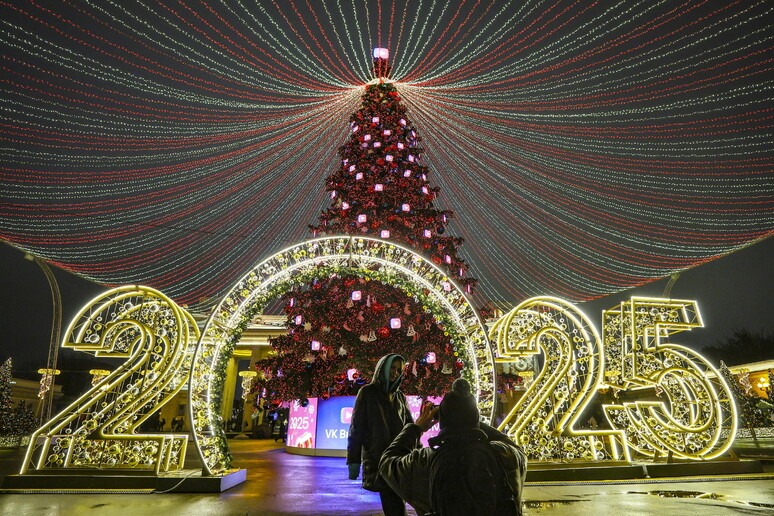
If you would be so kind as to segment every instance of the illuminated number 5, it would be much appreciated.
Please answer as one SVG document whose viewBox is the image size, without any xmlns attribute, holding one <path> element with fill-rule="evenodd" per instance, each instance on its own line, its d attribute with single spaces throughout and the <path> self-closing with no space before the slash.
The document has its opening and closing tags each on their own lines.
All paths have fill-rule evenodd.
<svg viewBox="0 0 774 516">
<path fill-rule="evenodd" d="M 642 454 L 653 456 L 666 454 L 689 459 L 710 459 L 724 453 L 732 443 L 737 422 L 736 410 L 728 387 L 716 369 L 704 358 L 686 347 L 665 342 L 670 334 L 702 325 L 695 301 L 633 298 L 618 307 L 604 312 L 604 340 L 608 356 L 607 384 L 622 389 L 655 388 L 655 398 L 604 407 L 612 427 L 626 431 L 628 444 Z M 731 429 L 726 435 L 722 433 L 723 428 Z"/>
<path fill-rule="evenodd" d="M 490 331 L 490 337 L 497 345 L 497 362 L 512 362 L 525 355 L 542 353 L 544 361 L 541 371 L 514 408 L 499 427 L 520 444 L 530 459 L 547 461 L 562 460 L 628 460 L 623 432 L 619 430 L 575 430 L 575 423 L 601 384 L 604 358 L 604 349 L 596 330 L 583 313 L 569 303 L 553 297 L 540 297 L 525 301 L 499 320 Z"/>
<path fill-rule="evenodd" d="M 187 434 L 137 433 L 138 427 L 177 393 L 188 379 L 195 344 L 198 339 L 199 331 L 192 317 L 160 292 L 146 287 L 128 286 L 112 290 L 94 299 L 76 317 L 68 328 L 63 346 L 105 357 L 127 358 L 123 364 L 33 434 L 22 468 L 22 475 L 29 469 L 93 468 L 106 469 L 143 469 L 158 472 L 183 468 L 187 440 Z"/>
</svg>

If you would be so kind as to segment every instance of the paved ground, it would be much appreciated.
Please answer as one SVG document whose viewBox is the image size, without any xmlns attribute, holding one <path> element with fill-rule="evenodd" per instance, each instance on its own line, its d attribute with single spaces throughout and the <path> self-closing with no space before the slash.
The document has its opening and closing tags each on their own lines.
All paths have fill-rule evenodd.
<svg viewBox="0 0 774 516">
<path fill-rule="evenodd" d="M 38 515 L 202 516 L 259 515 L 381 515 L 378 496 L 360 489 L 358 481 L 349 481 L 343 459 L 299 456 L 286 453 L 279 445 L 267 440 L 233 440 L 231 443 L 236 465 L 248 469 L 247 482 L 220 494 L 0 494 L 0 514 L 17 516 Z M 742 478 L 730 481 L 658 481 L 600 484 L 529 485 L 524 492 L 525 514 L 574 515 L 578 514 L 615 515 L 645 514 L 664 515 L 700 514 L 704 516 L 719 514 L 774 514 L 774 474 L 759 479 Z M 0 453 L 0 475 L 16 471 L 21 457 L 19 452 Z M 774 471 L 774 466 L 769 464 L 766 471 Z"/>
</svg>

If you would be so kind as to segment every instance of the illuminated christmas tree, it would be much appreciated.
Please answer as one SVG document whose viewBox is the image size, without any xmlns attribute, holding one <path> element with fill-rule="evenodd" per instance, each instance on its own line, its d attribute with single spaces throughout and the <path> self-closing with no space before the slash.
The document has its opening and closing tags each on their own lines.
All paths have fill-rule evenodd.
<svg viewBox="0 0 774 516">
<path fill-rule="evenodd" d="M 429 312 L 413 298 L 390 286 L 353 276 L 336 276 L 289 292 L 284 297 L 289 334 L 271 340 L 275 355 L 256 364 L 265 377 L 256 383 L 256 389 L 271 401 L 309 397 L 354 394 L 371 375 L 379 357 L 392 352 L 402 354 L 407 359 L 407 369 L 402 389 L 409 394 L 439 395 L 448 390 L 462 367 L 453 344 Z M 466 276 L 468 268 L 457 252 L 464 239 L 447 235 L 446 228 L 453 212 L 435 208 L 433 203 L 440 190 L 428 182 L 429 169 L 421 163 L 421 139 L 408 117 L 396 86 L 384 80 L 390 70 L 385 49 L 374 49 L 374 74 L 379 80 L 366 86 L 361 107 L 350 118 L 350 137 L 340 149 L 341 162 L 336 171 L 326 179 L 332 205 L 321 214 L 319 225 L 310 226 L 314 236 L 335 235 L 370 236 L 392 241 L 425 256 L 442 268 L 469 294 L 477 281 Z"/>
<path fill-rule="evenodd" d="M 722 360 L 720 363 L 720 372 L 723 377 L 730 387 L 739 413 L 741 422 L 744 427 L 750 428 L 754 428 L 771 426 L 771 422 L 766 413 L 759 404 L 762 398 L 752 395 L 748 395 L 737 377 L 731 372 Z"/>
<path fill-rule="evenodd" d="M 13 406 L 11 398 L 12 388 L 11 389 L 12 369 L 12 359 L 8 358 L 0 368 L 0 435 L 10 435 L 14 433 L 13 420 Z"/>
</svg>

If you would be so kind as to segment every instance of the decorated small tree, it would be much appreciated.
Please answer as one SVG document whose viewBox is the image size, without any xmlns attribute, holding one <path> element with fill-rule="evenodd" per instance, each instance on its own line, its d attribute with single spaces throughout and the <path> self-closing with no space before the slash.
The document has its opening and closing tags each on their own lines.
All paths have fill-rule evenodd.
<svg viewBox="0 0 774 516">
<path fill-rule="evenodd" d="M 730 388 L 738 409 L 741 421 L 744 426 L 751 429 L 761 427 L 771 426 L 771 420 L 767 417 L 766 412 L 759 403 L 762 399 L 758 396 L 748 395 L 737 377 L 731 372 L 722 360 L 720 363 L 720 373 L 728 384 Z"/>
<path fill-rule="evenodd" d="M 36 422 L 33 410 L 22 400 L 14 407 L 12 399 L 12 389 L 11 385 L 12 377 L 12 359 L 8 358 L 0 368 L 0 436 L 23 436 L 31 434 L 36 429 Z"/>
<path fill-rule="evenodd" d="M 0 368 L 0 435 L 10 435 L 14 433 L 13 422 L 13 406 L 11 397 L 12 393 L 11 381 L 12 377 L 12 359 L 9 357 Z"/>
<path fill-rule="evenodd" d="M 263 376 L 254 384 L 259 393 L 272 401 L 309 397 L 354 394 L 372 373 L 379 356 L 392 352 L 402 354 L 408 360 L 403 392 L 421 395 L 439 395 L 448 390 L 462 367 L 455 345 L 418 298 L 365 276 L 337 275 L 291 291 L 284 296 L 288 334 L 271 340 L 273 356 L 256 364 Z M 395 85 L 383 79 L 390 73 L 385 52 L 375 52 L 374 73 L 378 80 L 365 87 L 361 107 L 350 118 L 350 137 L 340 149 L 341 162 L 325 183 L 331 199 L 331 206 L 322 212 L 318 225 L 309 226 L 314 236 L 337 235 L 371 236 L 394 242 L 425 256 L 440 267 L 469 294 L 477 282 L 467 275 L 468 267 L 457 253 L 464 239 L 448 235 L 447 226 L 454 213 L 433 206 L 440 189 L 429 184 L 429 168 L 422 164 L 421 140 L 407 113 Z"/>
</svg>

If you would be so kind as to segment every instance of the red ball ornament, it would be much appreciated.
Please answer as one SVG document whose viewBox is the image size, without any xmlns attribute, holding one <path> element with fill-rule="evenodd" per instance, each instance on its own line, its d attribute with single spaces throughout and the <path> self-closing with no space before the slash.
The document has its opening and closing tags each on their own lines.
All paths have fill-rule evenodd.
<svg viewBox="0 0 774 516">
<path fill-rule="evenodd" d="M 390 330 L 386 327 L 380 327 L 377 331 L 378 336 L 384 338 L 388 337 L 390 333 Z"/>
<path fill-rule="evenodd" d="M 425 243 L 424 245 L 423 243 L 423 247 L 424 249 L 428 249 L 430 248 L 430 244 L 429 243 Z"/>
</svg>

